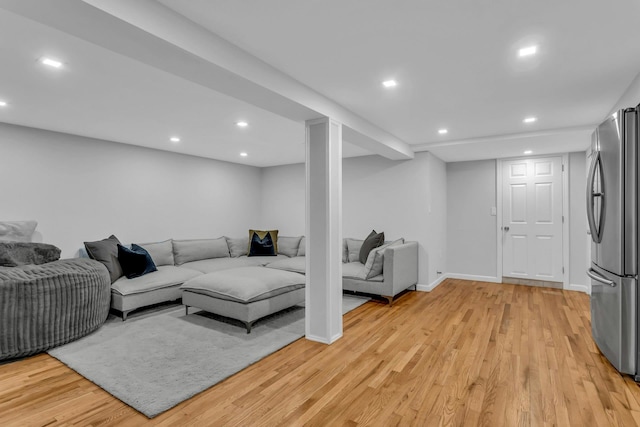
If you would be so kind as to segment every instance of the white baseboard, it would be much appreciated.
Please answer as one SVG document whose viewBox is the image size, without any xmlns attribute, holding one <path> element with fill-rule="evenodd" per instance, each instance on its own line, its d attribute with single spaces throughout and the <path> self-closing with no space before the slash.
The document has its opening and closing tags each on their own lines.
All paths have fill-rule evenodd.
<svg viewBox="0 0 640 427">
<path fill-rule="evenodd" d="M 445 273 L 436 280 L 430 284 L 426 285 L 422 284 L 417 284 L 417 290 L 419 291 L 430 292 L 434 289 L 445 280 L 449 278 L 473 281 L 479 281 L 495 283 L 501 283 L 501 279 L 496 277 L 488 276 L 473 275 L 453 273 Z"/>
<path fill-rule="evenodd" d="M 502 281 L 498 277 L 490 276 L 473 275 L 454 273 L 447 273 L 448 278 L 465 280 L 474 281 L 480 281 L 494 283 L 501 283 Z"/>
<path fill-rule="evenodd" d="M 427 292 L 431 292 L 434 289 L 445 280 L 448 278 L 448 274 L 444 274 L 440 276 L 440 277 L 430 284 L 427 285 L 423 284 L 417 284 L 416 289 L 419 291 Z"/>
<path fill-rule="evenodd" d="M 324 344 L 331 344 L 339 339 L 343 336 L 342 332 L 340 332 L 332 337 L 328 340 L 324 337 L 317 336 L 313 335 L 305 335 L 305 338 L 308 340 L 321 343 Z"/>
<path fill-rule="evenodd" d="M 572 291 L 576 291 L 585 293 L 590 294 L 590 292 L 588 286 L 584 285 L 574 284 L 569 284 L 569 286 L 568 290 Z"/>
</svg>

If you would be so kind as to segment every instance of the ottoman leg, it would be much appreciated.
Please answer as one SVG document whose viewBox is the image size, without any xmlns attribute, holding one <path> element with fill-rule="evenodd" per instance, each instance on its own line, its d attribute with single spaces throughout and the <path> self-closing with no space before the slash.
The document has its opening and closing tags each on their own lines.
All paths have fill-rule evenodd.
<svg viewBox="0 0 640 427">
<path fill-rule="evenodd" d="M 185 315 L 188 315 L 188 307 L 190 306 L 186 305 L 185 306 Z"/>
</svg>

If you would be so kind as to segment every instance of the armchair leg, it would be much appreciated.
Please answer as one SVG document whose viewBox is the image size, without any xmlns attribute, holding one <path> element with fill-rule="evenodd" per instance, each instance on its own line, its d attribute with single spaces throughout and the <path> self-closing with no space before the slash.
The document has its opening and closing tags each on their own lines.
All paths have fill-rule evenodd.
<svg viewBox="0 0 640 427">
<path fill-rule="evenodd" d="M 387 299 L 389 306 L 390 307 L 392 306 L 393 300 L 393 296 L 387 296 L 383 295 L 382 297 L 386 299 Z"/>
<path fill-rule="evenodd" d="M 255 322 L 256 321 L 251 321 L 253 322 L 244 322 L 245 324 L 246 330 L 248 335 L 251 331 L 252 327 Z"/>
</svg>

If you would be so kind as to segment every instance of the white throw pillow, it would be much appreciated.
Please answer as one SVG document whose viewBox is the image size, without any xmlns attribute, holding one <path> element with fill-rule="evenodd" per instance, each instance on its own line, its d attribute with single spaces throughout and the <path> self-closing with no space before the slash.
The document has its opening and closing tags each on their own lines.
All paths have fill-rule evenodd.
<svg viewBox="0 0 640 427">
<path fill-rule="evenodd" d="M 174 260 L 172 238 L 164 241 L 159 242 L 147 243 L 143 243 L 137 244 L 148 252 L 156 266 L 170 265 L 174 266 Z"/>
<path fill-rule="evenodd" d="M 294 237 L 278 236 L 278 245 L 277 243 L 278 250 L 278 254 L 282 254 L 291 257 L 296 257 L 298 253 L 300 242 L 303 236 Z"/>
<path fill-rule="evenodd" d="M 27 242 L 32 242 L 32 236 L 37 226 L 37 221 L 29 220 L 27 221 L 10 221 L 0 222 L 0 241 Z"/>
<path fill-rule="evenodd" d="M 364 241 L 364 240 L 353 239 L 351 238 L 346 238 L 347 252 L 347 262 L 354 262 L 359 261 L 359 256 L 360 250 Z"/>
<path fill-rule="evenodd" d="M 230 256 L 228 245 L 224 236 L 216 239 L 177 240 L 172 241 L 175 265 L 181 265 L 187 262 L 216 258 L 229 258 Z"/>
<path fill-rule="evenodd" d="M 232 238 L 226 237 L 227 242 L 230 254 L 230 257 L 235 258 L 248 255 L 248 249 L 249 241 L 248 237 L 236 238 Z"/>
</svg>

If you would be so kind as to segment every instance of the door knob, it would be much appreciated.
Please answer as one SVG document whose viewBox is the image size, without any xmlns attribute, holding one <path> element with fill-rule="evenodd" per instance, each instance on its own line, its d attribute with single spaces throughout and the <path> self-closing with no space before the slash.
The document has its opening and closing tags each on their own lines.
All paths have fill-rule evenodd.
<svg viewBox="0 0 640 427">
<path fill-rule="evenodd" d="M 504 226 L 503 228 L 505 232 L 508 232 L 510 228 L 509 226 Z"/>
</svg>

